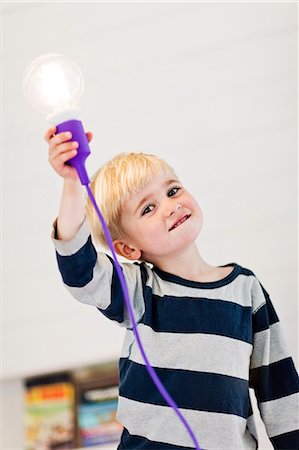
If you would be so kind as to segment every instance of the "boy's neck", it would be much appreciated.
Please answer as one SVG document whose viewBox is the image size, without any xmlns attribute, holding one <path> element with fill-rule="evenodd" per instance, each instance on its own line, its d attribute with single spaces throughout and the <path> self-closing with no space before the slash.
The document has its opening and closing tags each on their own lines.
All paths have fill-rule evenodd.
<svg viewBox="0 0 299 450">
<path fill-rule="evenodd" d="M 210 265 L 203 260 L 195 243 L 188 247 L 182 251 L 178 254 L 172 255 L 165 258 L 162 257 L 157 260 L 152 262 L 156 267 L 163 271 L 167 272 L 185 279 L 196 281 L 204 281 L 209 279 L 209 276 L 214 274 L 216 267 Z"/>
</svg>

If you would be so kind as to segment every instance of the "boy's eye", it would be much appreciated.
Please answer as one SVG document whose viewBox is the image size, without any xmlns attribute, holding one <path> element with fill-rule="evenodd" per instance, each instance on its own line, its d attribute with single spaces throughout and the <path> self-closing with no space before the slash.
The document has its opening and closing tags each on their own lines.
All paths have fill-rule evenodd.
<svg viewBox="0 0 299 450">
<path fill-rule="evenodd" d="M 154 210 L 155 205 L 153 204 L 148 204 L 143 210 L 141 214 L 142 216 L 147 214 Z M 167 195 L 170 197 L 175 195 L 181 189 L 183 188 L 176 186 L 175 186 L 168 191 Z"/>
<path fill-rule="evenodd" d="M 181 188 L 179 187 L 174 187 L 169 191 L 168 192 L 168 196 L 170 197 L 176 194 Z"/>
<path fill-rule="evenodd" d="M 154 207 L 154 205 L 150 204 L 151 205 L 147 205 L 142 212 L 142 215 L 149 214 L 147 213 L 151 212 Z"/>
</svg>

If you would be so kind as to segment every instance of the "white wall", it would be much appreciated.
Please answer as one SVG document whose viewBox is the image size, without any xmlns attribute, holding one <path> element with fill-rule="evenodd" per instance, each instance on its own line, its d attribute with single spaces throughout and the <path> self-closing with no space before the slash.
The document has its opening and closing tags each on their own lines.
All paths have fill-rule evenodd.
<svg viewBox="0 0 299 450">
<path fill-rule="evenodd" d="M 52 171 L 47 160 L 47 147 L 42 138 L 49 124 L 27 105 L 21 92 L 21 81 L 25 66 L 40 54 L 56 52 L 70 56 L 81 66 L 87 87 L 81 103 L 82 116 L 86 129 L 93 131 L 92 153 L 87 164 L 90 173 L 116 153 L 129 150 L 157 153 L 172 164 L 188 188 L 199 201 L 205 217 L 205 225 L 198 242 L 204 260 L 215 265 L 236 262 L 253 270 L 269 292 L 281 321 L 290 350 L 297 364 L 297 270 L 297 3 L 154 3 L 128 3 L 72 2 L 50 3 L 4 2 L 2 9 L 3 44 L 2 53 L 2 80 L 3 278 L 2 384 L 7 412 L 19 400 L 19 388 L 7 395 L 14 382 L 18 387 L 21 377 L 117 358 L 124 331 L 90 308 L 76 303 L 63 288 L 56 266 L 54 251 L 50 238 L 50 226 L 56 215 L 62 182 Z M 7 425 L 3 429 L 1 448 L 22 448 L 22 436 Z M 262 433 L 262 445 L 268 449 L 267 440 Z M 6 425 L 11 417 L 6 414 Z"/>
</svg>

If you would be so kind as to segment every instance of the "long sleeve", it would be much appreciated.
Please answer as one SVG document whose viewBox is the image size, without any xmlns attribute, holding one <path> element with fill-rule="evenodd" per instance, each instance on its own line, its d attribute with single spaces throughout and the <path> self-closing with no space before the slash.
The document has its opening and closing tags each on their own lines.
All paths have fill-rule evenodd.
<svg viewBox="0 0 299 450">
<path fill-rule="evenodd" d="M 74 298 L 83 303 L 95 306 L 107 317 L 121 326 L 130 327 L 130 320 L 125 305 L 119 280 L 114 265 L 114 261 L 110 256 L 103 252 L 97 252 L 92 242 L 90 232 L 86 220 L 85 220 L 75 237 L 69 241 L 65 241 L 56 239 L 56 220 L 54 223 L 51 237 L 55 247 L 58 266 L 62 277 L 63 282 L 66 288 Z M 125 276 L 132 305 L 136 321 L 138 322 L 144 313 L 144 299 L 143 294 L 144 278 L 146 274 L 146 270 L 144 264 L 136 263 L 124 263 L 120 266 Z"/>
<path fill-rule="evenodd" d="M 268 294 L 257 279 L 253 289 L 253 310 L 252 317 L 253 339 L 253 348 L 250 365 L 250 387 L 254 389 L 261 417 L 265 425 L 266 431 L 274 449 L 299 450 L 299 400 L 298 396 L 299 388 L 298 375 L 291 356 L 288 351 L 278 317 Z"/>
</svg>

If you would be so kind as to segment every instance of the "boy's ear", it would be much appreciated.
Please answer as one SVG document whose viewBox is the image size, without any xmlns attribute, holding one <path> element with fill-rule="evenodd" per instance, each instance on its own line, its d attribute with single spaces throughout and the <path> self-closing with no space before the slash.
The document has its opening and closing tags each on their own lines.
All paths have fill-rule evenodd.
<svg viewBox="0 0 299 450">
<path fill-rule="evenodd" d="M 135 249 L 130 247 L 124 242 L 120 240 L 114 240 L 113 243 L 114 248 L 117 254 L 126 258 L 130 260 L 139 260 L 141 256 L 142 252 L 138 249 Z"/>
</svg>

